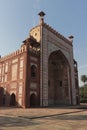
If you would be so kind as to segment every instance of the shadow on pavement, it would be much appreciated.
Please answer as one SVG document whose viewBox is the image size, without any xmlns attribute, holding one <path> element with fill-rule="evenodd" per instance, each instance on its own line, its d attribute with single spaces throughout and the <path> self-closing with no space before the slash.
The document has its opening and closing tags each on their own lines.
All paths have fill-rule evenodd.
<svg viewBox="0 0 87 130">
<path fill-rule="evenodd" d="M 87 115 L 64 115 L 66 116 L 62 115 L 60 116 L 56 116 L 50 119 L 52 119 L 55 120 L 53 119 L 60 120 L 87 120 Z"/>
<path fill-rule="evenodd" d="M 54 118 L 57 119 L 58 117 L 59 119 L 67 120 L 69 118 L 69 121 L 70 119 L 72 120 L 73 119 L 73 120 L 87 120 L 87 115 L 73 115 L 74 114 L 76 113 L 76 114 L 87 110 L 78 110 L 78 111 L 73 111 L 73 112 L 65 112 L 65 113 L 60 113 L 61 114 L 45 115 L 45 116 L 36 116 L 37 117 L 19 116 L 20 118 L 24 118 L 24 119 L 32 119 L 33 120 L 33 119 L 41 119 L 41 118 Z M 62 118 L 62 117 L 64 117 Z M 70 115 L 69 114 L 70 114 Z M 71 114 L 72 114 L 72 115 Z M 61 117 L 61 118 L 60 118 Z M 64 119 L 65 118 L 65 119 Z"/>
<path fill-rule="evenodd" d="M 26 126 L 37 125 L 41 123 L 35 122 L 33 121 L 28 119 L 28 120 L 17 117 L 12 117 L 0 116 L 0 127 L 24 127 Z"/>
</svg>

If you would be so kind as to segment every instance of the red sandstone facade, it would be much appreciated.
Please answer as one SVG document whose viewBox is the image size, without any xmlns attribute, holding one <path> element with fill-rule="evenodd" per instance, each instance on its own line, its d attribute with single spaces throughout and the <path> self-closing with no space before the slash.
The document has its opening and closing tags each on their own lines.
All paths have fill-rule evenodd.
<svg viewBox="0 0 87 130">
<path fill-rule="evenodd" d="M 40 17 L 40 24 L 34 28 L 30 30 L 29 38 L 26 39 L 21 46 L 20 49 L 9 55 L 0 58 L 0 106 L 16 106 L 25 108 L 28 107 L 35 107 L 52 106 L 63 104 L 70 105 L 74 105 L 79 104 L 79 92 L 77 62 L 73 60 L 72 47 L 72 43 L 71 39 L 68 39 L 63 36 L 57 32 L 48 25 L 45 23 L 43 18 L 44 14 L 45 13 L 41 12 L 39 13 Z"/>
</svg>

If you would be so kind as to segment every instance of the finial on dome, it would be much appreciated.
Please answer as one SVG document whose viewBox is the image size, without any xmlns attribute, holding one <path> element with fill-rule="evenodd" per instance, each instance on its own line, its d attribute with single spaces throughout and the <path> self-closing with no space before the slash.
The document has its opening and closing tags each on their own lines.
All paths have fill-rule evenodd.
<svg viewBox="0 0 87 130">
<path fill-rule="evenodd" d="M 72 39 L 75 37 L 72 35 L 70 35 L 69 38 Z"/>
<path fill-rule="evenodd" d="M 40 24 L 42 24 L 44 22 L 44 18 L 45 14 L 42 10 L 40 13 L 37 14 L 40 16 Z"/>
<path fill-rule="evenodd" d="M 68 37 L 71 42 L 73 42 L 73 40 L 74 36 L 72 35 L 71 35 Z"/>
</svg>

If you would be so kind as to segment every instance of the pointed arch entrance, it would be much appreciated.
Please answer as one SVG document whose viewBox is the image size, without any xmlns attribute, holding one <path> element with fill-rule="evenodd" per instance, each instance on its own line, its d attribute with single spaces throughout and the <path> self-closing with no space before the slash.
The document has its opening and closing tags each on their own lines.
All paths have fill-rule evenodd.
<svg viewBox="0 0 87 130">
<path fill-rule="evenodd" d="M 15 106 L 16 104 L 16 97 L 14 93 L 12 93 L 10 97 L 10 106 Z"/>
<path fill-rule="evenodd" d="M 55 51 L 51 53 L 48 60 L 48 99 L 49 105 L 61 105 L 70 104 L 71 97 L 69 96 L 71 96 L 70 91 L 70 67 L 68 62 L 66 58 L 62 52 L 60 51 Z"/>
<path fill-rule="evenodd" d="M 36 107 L 37 105 L 37 97 L 35 93 L 32 93 L 30 97 L 30 107 Z"/>
</svg>

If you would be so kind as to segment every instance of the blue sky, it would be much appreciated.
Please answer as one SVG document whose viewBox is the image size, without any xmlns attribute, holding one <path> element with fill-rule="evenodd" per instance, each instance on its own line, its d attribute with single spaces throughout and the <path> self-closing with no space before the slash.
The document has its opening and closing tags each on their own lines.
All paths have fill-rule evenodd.
<svg viewBox="0 0 87 130">
<path fill-rule="evenodd" d="M 46 13 L 45 20 L 45 22 L 51 26 L 66 37 L 67 37 L 72 34 L 74 37 L 73 45 L 74 51 L 74 58 L 78 61 L 79 75 L 86 74 L 87 75 L 87 30 L 87 0 L 0 0 L 0 55 L 4 56 L 5 55 L 10 53 L 14 51 L 20 47 L 23 40 L 26 39 L 29 33 L 29 30 L 34 26 L 38 24 L 39 19 L 37 14 L 42 10 Z M 80 84 L 81 86 L 81 81 Z"/>
</svg>

